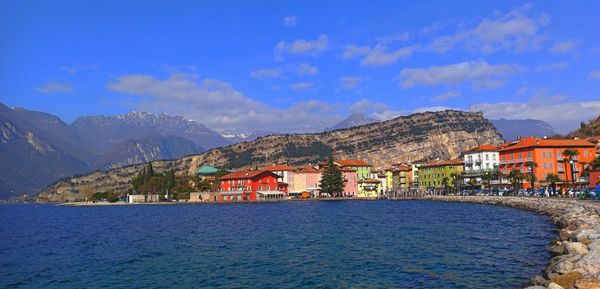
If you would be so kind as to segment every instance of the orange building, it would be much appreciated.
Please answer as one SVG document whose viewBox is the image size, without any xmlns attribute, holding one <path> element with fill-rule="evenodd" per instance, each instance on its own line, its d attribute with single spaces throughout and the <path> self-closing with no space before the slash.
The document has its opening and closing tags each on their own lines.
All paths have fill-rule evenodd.
<svg viewBox="0 0 600 289">
<path fill-rule="evenodd" d="M 530 161 L 535 162 L 538 166 L 533 168 L 537 180 L 536 187 L 543 183 L 548 174 L 557 174 L 561 179 L 563 184 L 567 182 L 572 183 L 578 180 L 585 167 L 595 158 L 596 152 L 595 145 L 585 140 L 576 139 L 572 140 L 568 139 L 543 139 L 532 137 L 528 137 L 509 143 L 504 144 L 500 146 L 500 164 L 499 169 L 501 174 L 505 176 L 509 174 L 512 169 L 519 169 L 522 174 L 530 174 L 529 168 L 525 164 Z M 568 149 L 578 150 L 578 154 L 570 160 L 563 152 Z M 524 187 L 528 188 L 530 184 L 524 180 Z"/>
</svg>

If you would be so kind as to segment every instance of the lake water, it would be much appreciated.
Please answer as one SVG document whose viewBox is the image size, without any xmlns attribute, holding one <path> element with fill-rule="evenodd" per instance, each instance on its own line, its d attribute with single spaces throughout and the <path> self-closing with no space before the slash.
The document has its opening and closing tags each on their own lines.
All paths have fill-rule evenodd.
<svg viewBox="0 0 600 289">
<path fill-rule="evenodd" d="M 0 205 L 0 288 L 195 288 L 199 287 L 220 288 L 456 288 L 519 288 L 544 268 L 550 257 L 546 245 L 555 236 L 554 227 L 545 216 L 510 208 L 485 205 L 416 201 L 307 201 L 282 203 L 74 207 L 43 205 Z"/>
</svg>

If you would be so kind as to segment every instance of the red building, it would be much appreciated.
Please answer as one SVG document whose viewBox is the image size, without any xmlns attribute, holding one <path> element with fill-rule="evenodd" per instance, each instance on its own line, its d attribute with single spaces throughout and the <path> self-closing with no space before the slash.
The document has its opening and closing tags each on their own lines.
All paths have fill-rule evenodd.
<svg viewBox="0 0 600 289">
<path fill-rule="evenodd" d="M 279 176 L 271 171 L 265 170 L 244 170 L 227 174 L 219 178 L 220 184 L 220 192 L 219 201 L 253 200 L 264 199 L 274 199 L 283 198 L 286 190 L 287 192 L 287 185 L 281 184 L 278 181 Z"/>
</svg>

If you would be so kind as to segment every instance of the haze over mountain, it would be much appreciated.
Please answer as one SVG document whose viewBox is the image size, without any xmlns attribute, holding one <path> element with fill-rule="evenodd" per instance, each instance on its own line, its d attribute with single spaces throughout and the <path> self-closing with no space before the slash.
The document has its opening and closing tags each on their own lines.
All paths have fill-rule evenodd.
<svg viewBox="0 0 600 289">
<path fill-rule="evenodd" d="M 380 121 L 376 119 L 371 117 L 370 117 L 365 114 L 356 112 L 352 114 L 348 117 L 335 125 L 329 128 L 326 128 L 325 131 L 333 131 L 333 130 L 349 128 L 368 124 Z"/>
<path fill-rule="evenodd" d="M 553 136 L 558 134 L 554 128 L 549 124 L 544 121 L 540 120 L 530 119 L 506 119 L 502 118 L 493 120 L 495 119 L 490 120 L 491 122 L 502 135 L 505 140 L 509 141 L 513 141 L 520 137 L 534 136 L 538 137 L 542 137 L 546 136 L 548 137 Z"/>
</svg>

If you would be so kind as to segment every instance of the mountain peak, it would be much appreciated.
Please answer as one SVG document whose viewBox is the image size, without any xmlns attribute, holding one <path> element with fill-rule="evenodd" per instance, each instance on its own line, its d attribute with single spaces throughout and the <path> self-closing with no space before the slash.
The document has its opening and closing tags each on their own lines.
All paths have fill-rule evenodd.
<svg viewBox="0 0 600 289">
<path fill-rule="evenodd" d="M 326 128 L 325 131 L 331 131 L 340 129 L 344 129 L 352 127 L 364 125 L 376 122 L 379 122 L 380 120 L 370 117 L 367 115 L 363 113 L 357 112 L 352 113 L 352 114 L 342 121 L 330 128 Z"/>
</svg>

